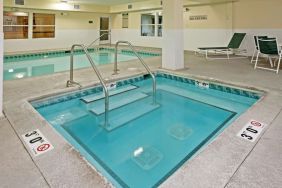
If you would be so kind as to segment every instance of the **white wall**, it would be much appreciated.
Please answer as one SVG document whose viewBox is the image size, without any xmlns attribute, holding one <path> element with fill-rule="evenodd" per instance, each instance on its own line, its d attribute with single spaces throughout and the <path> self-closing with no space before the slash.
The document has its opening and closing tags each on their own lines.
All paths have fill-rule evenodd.
<svg viewBox="0 0 282 188">
<path fill-rule="evenodd" d="M 54 49 L 61 48 L 70 48 L 74 44 L 83 44 L 88 45 L 94 40 L 99 37 L 99 30 L 95 29 L 80 29 L 82 30 L 74 29 L 57 29 L 55 34 L 55 38 L 35 39 L 12 39 L 6 40 L 4 41 L 5 47 L 5 52 L 16 52 L 34 50 Z"/>
<path fill-rule="evenodd" d="M 229 42 L 231 37 L 232 37 L 232 30 L 228 29 L 184 29 L 184 49 L 187 50 L 196 50 L 198 46 L 199 47 L 212 46 L 227 46 L 228 42 Z M 130 41 L 133 45 L 140 46 L 144 46 L 161 48 L 162 46 L 162 37 L 153 37 L 141 36 L 140 31 L 139 29 L 113 29 L 112 32 L 112 41 L 113 43 L 119 40 L 125 40 Z"/>
<path fill-rule="evenodd" d="M 162 37 L 157 37 L 141 36 L 141 30 L 139 29 L 113 29 L 111 30 L 112 38 L 112 43 L 116 43 L 119 40 L 125 40 L 131 42 L 133 45 L 138 46 L 142 46 L 155 47 L 160 48 L 162 44 Z"/>
<path fill-rule="evenodd" d="M 247 49 L 248 55 L 250 56 L 252 55 L 255 48 L 254 36 L 266 36 L 273 37 L 277 38 L 278 42 L 278 43 L 281 47 L 282 43 L 282 29 L 237 29 L 233 31 L 236 32 L 242 32 L 247 33 L 246 37 L 243 42 L 241 48 L 243 49 Z"/>
</svg>

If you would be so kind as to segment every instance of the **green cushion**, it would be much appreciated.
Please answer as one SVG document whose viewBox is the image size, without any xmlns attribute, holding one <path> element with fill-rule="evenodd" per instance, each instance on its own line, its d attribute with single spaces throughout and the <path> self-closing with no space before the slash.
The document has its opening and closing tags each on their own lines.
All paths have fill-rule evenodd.
<svg viewBox="0 0 282 188">
<path fill-rule="evenodd" d="M 228 43 L 228 48 L 238 49 L 240 46 L 246 34 L 247 33 L 234 33 L 234 34 L 229 44 Z"/>
<path fill-rule="evenodd" d="M 277 46 L 277 42 L 275 38 L 269 39 L 269 38 L 267 39 L 258 39 L 259 49 L 261 53 L 269 55 L 278 55 L 279 53 Z"/>
</svg>

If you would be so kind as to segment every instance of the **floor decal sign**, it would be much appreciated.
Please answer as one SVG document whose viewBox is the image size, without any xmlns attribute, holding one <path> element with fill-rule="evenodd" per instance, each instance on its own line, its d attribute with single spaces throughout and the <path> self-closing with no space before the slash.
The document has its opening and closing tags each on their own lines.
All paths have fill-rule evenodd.
<svg viewBox="0 0 282 188">
<path fill-rule="evenodd" d="M 22 135 L 23 139 L 28 147 L 34 155 L 35 156 L 37 156 L 47 152 L 55 148 L 52 145 L 39 130 L 39 129 L 36 130 L 32 131 Z"/>
<path fill-rule="evenodd" d="M 260 134 L 266 125 L 266 124 L 259 122 L 255 120 L 250 120 L 240 131 L 237 135 L 238 136 L 244 139 L 249 141 L 254 142 L 256 139 Z"/>
</svg>

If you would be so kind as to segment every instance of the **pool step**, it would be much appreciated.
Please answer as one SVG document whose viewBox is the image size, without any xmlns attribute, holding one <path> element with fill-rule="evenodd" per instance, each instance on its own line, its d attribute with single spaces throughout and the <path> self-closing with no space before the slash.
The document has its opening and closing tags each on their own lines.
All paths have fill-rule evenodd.
<svg viewBox="0 0 282 188">
<path fill-rule="evenodd" d="M 137 88 L 137 86 L 131 85 L 125 85 L 127 86 L 117 87 L 119 88 L 109 90 L 109 96 L 117 95 L 118 94 L 129 91 L 133 90 Z M 101 99 L 105 97 L 104 93 L 102 91 L 102 93 L 90 95 L 85 97 L 82 97 L 81 100 L 86 103 L 90 103 Z"/>
<path fill-rule="evenodd" d="M 110 111 L 109 116 L 109 123 L 107 127 L 105 127 L 106 130 L 111 131 L 124 125 L 153 111 L 159 108 L 161 106 L 158 104 L 152 104 L 152 99 L 153 98 L 150 97 L 131 103 L 127 105 L 112 111 Z M 101 123 L 101 126 L 104 126 L 104 116 L 100 116 L 99 118 Z"/>
<path fill-rule="evenodd" d="M 124 106 L 128 104 L 144 98 L 148 97 L 148 95 L 140 92 L 130 92 L 122 94 L 121 94 L 114 96 L 113 95 L 110 99 L 109 106 L 109 110 L 111 110 Z M 90 105 L 88 107 L 89 111 L 95 114 L 96 115 L 100 115 L 104 113 L 105 111 L 105 103 L 104 99 L 102 100 L 96 101 Z"/>
</svg>

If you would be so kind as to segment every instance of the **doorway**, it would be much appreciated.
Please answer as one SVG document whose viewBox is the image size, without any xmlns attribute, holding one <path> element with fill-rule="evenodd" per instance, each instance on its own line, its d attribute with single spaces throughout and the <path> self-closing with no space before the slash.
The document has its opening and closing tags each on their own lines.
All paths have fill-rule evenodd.
<svg viewBox="0 0 282 188">
<path fill-rule="evenodd" d="M 106 34 L 105 33 L 110 33 L 110 27 L 109 28 L 110 21 L 109 17 L 100 17 L 100 36 L 102 35 L 103 35 L 102 37 L 100 39 L 100 44 L 103 44 L 110 43 L 110 34 L 108 35 Z M 103 34 L 104 34 L 106 35 L 104 35 Z"/>
</svg>

